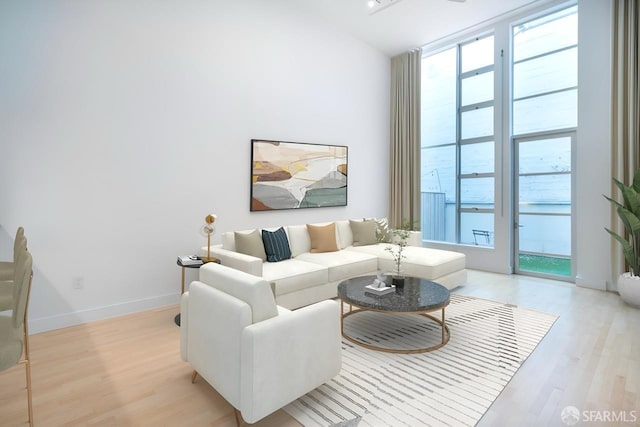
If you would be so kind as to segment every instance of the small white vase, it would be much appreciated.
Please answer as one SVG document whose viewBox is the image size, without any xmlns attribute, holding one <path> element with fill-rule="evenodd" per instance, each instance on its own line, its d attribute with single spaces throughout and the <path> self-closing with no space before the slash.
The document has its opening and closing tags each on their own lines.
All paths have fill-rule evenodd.
<svg viewBox="0 0 640 427">
<path fill-rule="evenodd" d="M 640 276 L 633 276 L 628 272 L 619 276 L 617 285 L 618 287 L 618 291 L 623 301 L 629 305 L 640 309 Z"/>
</svg>

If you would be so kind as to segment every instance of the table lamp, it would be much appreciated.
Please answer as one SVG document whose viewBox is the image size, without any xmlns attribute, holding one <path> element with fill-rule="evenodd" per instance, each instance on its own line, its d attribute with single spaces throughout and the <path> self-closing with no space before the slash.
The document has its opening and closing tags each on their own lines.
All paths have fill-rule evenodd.
<svg viewBox="0 0 640 427">
<path fill-rule="evenodd" d="M 216 261 L 216 258 L 210 256 L 210 248 L 211 244 L 210 239 L 211 239 L 211 235 L 215 233 L 215 226 L 214 224 L 217 218 L 216 214 L 208 214 L 205 218 L 205 223 L 200 231 L 207 236 L 207 256 L 202 258 L 204 263 Z"/>
</svg>

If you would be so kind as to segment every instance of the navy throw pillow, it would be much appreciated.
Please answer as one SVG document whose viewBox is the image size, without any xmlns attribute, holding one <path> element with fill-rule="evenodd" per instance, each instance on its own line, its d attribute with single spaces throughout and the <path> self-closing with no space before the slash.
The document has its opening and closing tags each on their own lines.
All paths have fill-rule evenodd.
<svg viewBox="0 0 640 427">
<path fill-rule="evenodd" d="M 292 258 L 291 257 L 291 252 L 287 236 L 282 226 L 274 232 L 270 232 L 266 230 L 262 230 L 262 237 L 268 262 L 276 262 Z"/>
</svg>

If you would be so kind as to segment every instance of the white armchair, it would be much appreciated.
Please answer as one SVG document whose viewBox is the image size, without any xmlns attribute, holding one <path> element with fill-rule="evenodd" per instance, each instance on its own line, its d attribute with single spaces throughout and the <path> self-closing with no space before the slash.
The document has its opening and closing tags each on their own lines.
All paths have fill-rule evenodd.
<svg viewBox="0 0 640 427">
<path fill-rule="evenodd" d="M 261 278 L 214 263 L 209 263 L 200 268 L 200 281 L 192 282 L 188 292 L 183 293 L 181 305 L 181 357 L 194 367 L 193 381 L 199 374 L 236 409 L 236 420 L 239 410 L 245 422 L 254 423 L 322 384 L 339 373 L 341 366 L 341 343 L 339 321 L 339 307 L 336 301 L 327 300 L 293 311 L 277 306 L 269 284 Z"/>
</svg>

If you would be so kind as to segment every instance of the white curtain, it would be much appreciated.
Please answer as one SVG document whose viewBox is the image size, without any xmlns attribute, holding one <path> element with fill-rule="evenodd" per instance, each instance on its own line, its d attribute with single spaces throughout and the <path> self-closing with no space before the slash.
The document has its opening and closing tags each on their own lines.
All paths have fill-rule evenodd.
<svg viewBox="0 0 640 427">
<path fill-rule="evenodd" d="M 420 93 L 421 71 L 421 50 L 417 49 L 391 58 L 391 112 L 390 153 L 390 193 L 389 222 L 392 227 L 400 227 L 404 221 L 411 222 L 416 230 L 420 228 Z"/>
<path fill-rule="evenodd" d="M 612 175 L 623 182 L 628 183 L 632 182 L 634 173 L 640 165 L 640 142 L 639 138 L 640 120 L 640 102 L 638 88 L 638 75 L 639 47 L 638 6 L 636 0 L 614 0 L 613 44 L 612 49 Z M 616 283 L 618 275 L 626 271 L 624 256 L 619 243 L 612 239 L 611 247 L 612 261 L 612 283 Z M 620 235 L 624 235 L 624 228 L 619 219 L 616 211 L 612 207 L 611 216 L 611 228 Z M 616 186 L 612 183 L 611 193 L 615 199 L 621 200 L 621 196 Z"/>
</svg>

